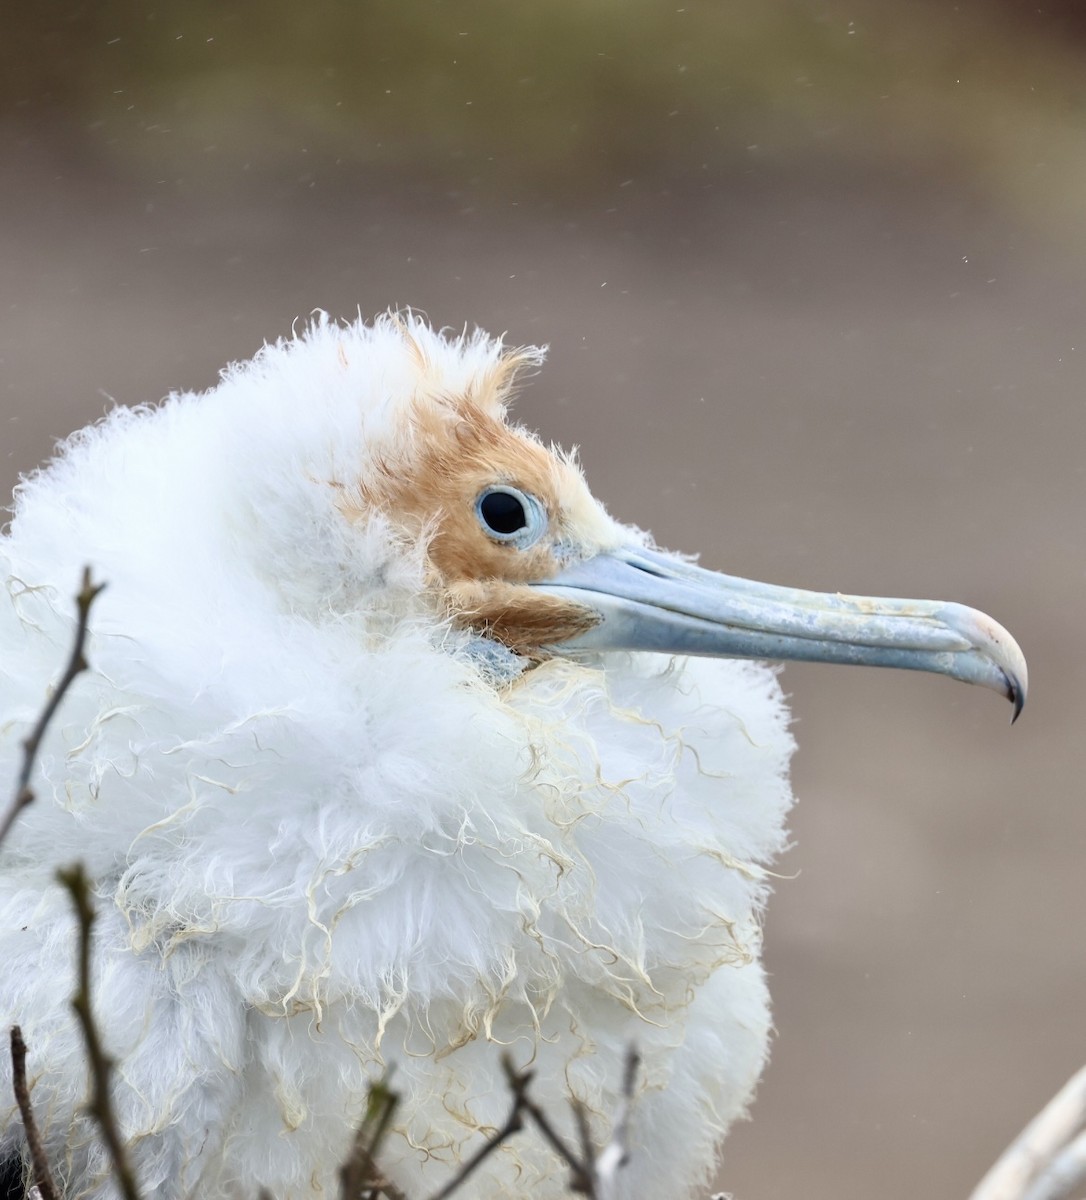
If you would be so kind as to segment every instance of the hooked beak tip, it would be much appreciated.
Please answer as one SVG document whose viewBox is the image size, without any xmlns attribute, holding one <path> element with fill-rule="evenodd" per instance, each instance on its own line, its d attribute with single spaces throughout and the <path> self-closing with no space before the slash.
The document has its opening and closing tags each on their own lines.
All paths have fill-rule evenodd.
<svg viewBox="0 0 1086 1200">
<path fill-rule="evenodd" d="M 1013 710 L 1010 722 L 1012 726 L 1016 723 L 1023 710 L 1026 699 L 1026 688 L 1023 684 L 1007 676 L 1007 695 L 1013 706 Z"/>
</svg>

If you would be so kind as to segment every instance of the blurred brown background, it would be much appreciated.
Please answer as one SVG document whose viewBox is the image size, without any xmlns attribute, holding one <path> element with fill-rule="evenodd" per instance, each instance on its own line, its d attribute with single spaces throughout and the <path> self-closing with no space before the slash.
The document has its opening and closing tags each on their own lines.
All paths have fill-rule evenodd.
<svg viewBox="0 0 1086 1200">
<path fill-rule="evenodd" d="M 464 1 L 109 0 L 88 6 L 44 0 L 8 12 L 0 44 L 0 470 L 4 492 L 62 436 L 115 402 L 152 401 L 171 388 L 200 388 L 317 306 L 344 317 L 408 303 L 457 328 L 466 322 L 552 346 L 550 365 L 520 401 L 520 416 L 552 438 L 581 445 L 590 483 L 615 513 L 722 570 L 822 589 L 955 598 L 987 609 L 1013 629 L 1030 658 L 1034 693 L 1017 728 L 998 697 L 925 676 L 790 666 L 797 736 L 795 840 L 767 924 L 779 1036 L 751 1121 L 732 1134 L 720 1183 L 740 1199 L 963 1197 L 1016 1130 L 1086 1057 L 1086 763 L 1084 490 L 1086 486 L 1086 24 L 1079 4 L 649 0 Z"/>
</svg>

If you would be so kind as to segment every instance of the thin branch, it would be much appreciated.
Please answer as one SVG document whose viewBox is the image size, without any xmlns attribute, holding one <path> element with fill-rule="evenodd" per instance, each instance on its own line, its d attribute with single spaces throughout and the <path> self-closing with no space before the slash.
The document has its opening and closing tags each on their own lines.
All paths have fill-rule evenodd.
<svg viewBox="0 0 1086 1200">
<path fill-rule="evenodd" d="M 375 1163 L 377 1151 L 388 1129 L 393 1115 L 399 1103 L 399 1095 L 388 1088 L 387 1083 L 383 1081 L 377 1089 L 379 1109 L 373 1124 L 374 1128 L 366 1150 L 366 1155 L 371 1163 Z M 377 1190 L 383 1191 L 392 1200 L 400 1200 L 401 1195 L 389 1181 L 379 1179 L 374 1182 Z"/>
<path fill-rule="evenodd" d="M 81 590 L 76 596 L 78 618 L 73 644 L 64 672 L 30 733 L 23 742 L 23 759 L 13 798 L 0 824 L 0 846 L 4 842 L 19 815 L 36 797 L 30 785 L 30 779 L 43 737 L 62 700 L 76 677 L 88 667 L 84 652 L 90 611 L 94 601 L 106 584 L 92 583 L 90 567 L 84 567 Z"/>
<path fill-rule="evenodd" d="M 1059 1153 L 1086 1123 L 1086 1067 L 1082 1067 L 1012 1143 L 972 1193 L 970 1200 L 1024 1200 L 1031 1182 L 1050 1165 Z"/>
<path fill-rule="evenodd" d="M 597 1190 L 602 1198 L 608 1198 L 615 1190 L 617 1173 L 629 1161 L 628 1132 L 640 1057 L 635 1047 L 631 1045 L 627 1052 L 623 1083 L 622 1099 L 615 1119 L 610 1140 L 597 1157 L 595 1163 L 595 1177 Z"/>
<path fill-rule="evenodd" d="M 110 1077 L 113 1063 L 103 1050 L 91 1005 L 90 977 L 91 930 L 95 917 L 88 880 L 81 862 L 58 872 L 57 879 L 70 893 L 79 923 L 78 986 L 71 1003 L 81 1027 L 90 1068 L 92 1091 L 88 1111 L 96 1120 L 113 1162 L 115 1177 L 124 1200 L 139 1200 L 139 1194 L 118 1128 L 112 1106 Z"/>
<path fill-rule="evenodd" d="M 510 1087 L 516 1088 L 518 1080 L 524 1079 L 521 1083 L 521 1106 L 557 1155 L 570 1169 L 570 1190 L 595 1198 L 595 1181 L 592 1166 L 583 1162 L 571 1148 L 569 1144 L 552 1124 L 551 1119 L 527 1093 L 528 1079 L 518 1074 L 508 1058 L 503 1058 L 502 1063 Z M 575 1099 L 574 1111 L 577 1115 L 577 1103 Z M 583 1118 L 583 1110 L 578 1119 Z"/>
<path fill-rule="evenodd" d="M 502 1057 L 502 1065 L 513 1099 L 507 1119 L 429 1200 L 448 1200 L 496 1150 L 524 1128 L 526 1114 L 571 1171 L 569 1189 L 593 1200 L 608 1200 L 614 1193 L 615 1175 L 628 1159 L 626 1139 L 639 1059 L 633 1046 L 627 1052 L 621 1101 L 616 1114 L 611 1139 L 598 1157 L 594 1149 L 583 1103 L 572 1101 L 584 1158 L 578 1156 L 555 1129 L 543 1111 L 527 1094 L 534 1073 L 530 1070 L 518 1071 L 507 1055 Z M 340 1200 L 370 1200 L 382 1194 L 390 1200 L 406 1200 L 405 1196 L 383 1177 L 376 1164 L 377 1152 L 399 1099 L 382 1080 L 371 1088 L 367 1110 L 355 1134 L 351 1152 L 340 1168 Z"/>
<path fill-rule="evenodd" d="M 35 1186 L 42 1200 L 58 1200 L 58 1193 L 54 1183 L 42 1140 L 34 1115 L 26 1075 L 26 1058 L 27 1050 L 19 1025 L 11 1028 L 10 1041 L 14 1094 L 22 1118 L 27 1146 L 31 1157 Z"/>
<path fill-rule="evenodd" d="M 376 1155 L 399 1101 L 399 1096 L 388 1087 L 386 1080 L 381 1080 L 370 1087 L 366 1111 L 355 1133 L 350 1153 L 339 1169 L 340 1183 L 340 1200 L 361 1200 L 382 1194 L 390 1200 L 406 1200 L 405 1196 L 382 1174 L 376 1163 Z"/>
<path fill-rule="evenodd" d="M 531 1072 L 517 1073 L 506 1063 L 507 1076 L 514 1096 L 510 1112 L 504 1124 L 496 1130 L 481 1148 L 461 1166 L 456 1175 L 430 1199 L 432 1200 L 447 1200 L 489 1156 L 496 1149 L 510 1137 L 523 1128 L 524 1091 L 531 1078 Z"/>
<path fill-rule="evenodd" d="M 581 1148 L 580 1171 L 574 1168 L 574 1174 L 570 1184 L 571 1190 L 582 1192 L 591 1200 L 597 1200 L 595 1183 L 596 1177 L 595 1151 L 593 1145 L 585 1105 L 574 1095 L 571 1102 Z"/>
<path fill-rule="evenodd" d="M 530 1075 L 526 1078 L 518 1073 L 508 1056 L 503 1056 L 502 1063 L 506 1079 L 514 1092 L 520 1087 L 521 1107 L 532 1119 L 539 1131 L 550 1144 L 552 1149 L 564 1163 L 569 1164 L 575 1179 L 584 1176 L 584 1166 L 552 1124 L 544 1111 L 528 1095 L 527 1089 Z"/>
</svg>

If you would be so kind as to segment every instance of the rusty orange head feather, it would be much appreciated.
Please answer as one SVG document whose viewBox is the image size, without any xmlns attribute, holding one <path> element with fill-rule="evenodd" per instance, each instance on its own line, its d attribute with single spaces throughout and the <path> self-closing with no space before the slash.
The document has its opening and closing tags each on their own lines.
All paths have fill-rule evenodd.
<svg viewBox="0 0 1086 1200">
<path fill-rule="evenodd" d="M 442 391 L 419 344 L 410 341 L 419 371 L 418 385 L 395 438 L 375 456 L 357 491 L 363 509 L 382 512 L 408 536 L 425 539 L 429 566 L 447 611 L 457 623 L 491 636 L 522 656 L 537 658 L 543 649 L 586 632 L 599 619 L 589 606 L 539 592 L 530 586 L 555 576 L 571 559 L 590 556 L 622 542 L 629 534 L 613 521 L 589 491 L 574 457 L 546 446 L 530 432 L 506 421 L 507 409 L 520 373 L 537 360 L 530 351 L 509 350 L 461 391 Z M 485 498 L 494 494 L 505 496 L 505 524 L 526 523 L 506 533 L 487 524 Z"/>
</svg>

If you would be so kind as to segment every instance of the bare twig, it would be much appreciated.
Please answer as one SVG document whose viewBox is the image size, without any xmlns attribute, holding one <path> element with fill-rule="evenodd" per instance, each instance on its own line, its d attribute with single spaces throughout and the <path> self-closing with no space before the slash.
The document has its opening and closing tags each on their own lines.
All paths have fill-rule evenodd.
<svg viewBox="0 0 1086 1200">
<path fill-rule="evenodd" d="M 26 1058 L 27 1050 L 19 1025 L 14 1025 L 11 1030 L 10 1039 L 14 1094 L 22 1118 L 27 1146 L 30 1154 L 35 1186 L 42 1200 L 58 1200 L 58 1196 L 38 1127 L 33 1112 L 26 1073 Z"/>
<path fill-rule="evenodd" d="M 1076 1073 L 1012 1143 L 972 1193 L 970 1200 L 1065 1200 L 1074 1188 L 1081 1186 L 1086 1175 L 1086 1145 L 1081 1134 L 1076 1136 L 1086 1123 L 1086 1066 Z M 1052 1190 L 1064 1179 L 1063 1190 Z"/>
<path fill-rule="evenodd" d="M 64 671 L 32 730 L 23 743 L 23 759 L 13 798 L 0 824 L 0 846 L 8 835 L 19 815 L 36 797 L 30 785 L 30 779 L 42 739 L 61 702 L 77 675 L 86 669 L 88 665 L 83 653 L 86 639 L 90 611 L 94 601 L 106 584 L 92 583 L 90 567 L 85 567 L 83 573 L 81 590 L 76 596 L 78 618 L 72 648 Z"/>
<path fill-rule="evenodd" d="M 570 1190 L 586 1193 L 591 1184 L 584 1165 L 565 1141 L 557 1132 L 546 1115 L 527 1094 L 527 1085 L 530 1080 L 530 1075 L 526 1078 L 517 1073 L 509 1057 L 503 1057 L 502 1064 L 511 1088 L 515 1091 L 520 1088 L 521 1106 L 557 1154 L 571 1169 Z"/>
<path fill-rule="evenodd" d="M 376 1155 L 399 1101 L 399 1096 L 388 1087 L 387 1080 L 382 1079 L 370 1087 L 366 1111 L 355 1133 L 350 1153 L 339 1169 L 340 1183 L 340 1200 L 356 1200 L 383 1195 L 390 1200 L 406 1200 L 403 1194 L 385 1178 L 376 1163 Z"/>
<path fill-rule="evenodd" d="M 124 1200 L 140 1200 L 136 1184 L 117 1125 L 112 1106 L 110 1077 L 113 1063 L 103 1050 L 91 1005 L 90 975 L 91 932 L 95 916 L 89 883 L 81 862 L 58 872 L 57 879 L 70 893 L 79 923 L 78 982 L 72 1005 L 81 1026 L 91 1075 L 92 1095 L 87 1109 L 95 1119 L 113 1162 L 115 1177 Z"/>
<path fill-rule="evenodd" d="M 513 1100 L 506 1122 L 494 1131 L 484 1144 L 430 1200 L 448 1200 L 487 1158 L 523 1127 L 527 1116 L 570 1170 L 569 1190 L 595 1200 L 604 1200 L 613 1193 L 616 1171 L 627 1161 L 626 1135 L 639 1058 L 632 1046 L 627 1057 L 621 1105 L 616 1116 L 612 1138 L 598 1156 L 592 1143 L 585 1107 L 574 1099 L 573 1106 L 582 1152 L 577 1154 L 557 1131 L 545 1113 L 529 1096 L 528 1089 L 533 1077 L 532 1070 L 518 1071 L 508 1056 L 503 1057 L 502 1064 Z"/>
<path fill-rule="evenodd" d="M 430 1199 L 433 1200 L 447 1200 L 487 1158 L 496 1149 L 514 1134 L 523 1128 L 523 1111 L 526 1088 L 531 1078 L 531 1072 L 517 1073 L 507 1060 L 504 1064 L 513 1096 L 513 1104 L 505 1122 L 472 1157 L 462 1164 L 456 1175 Z"/>
<path fill-rule="evenodd" d="M 617 1173 L 629 1161 L 628 1131 L 640 1058 L 635 1047 L 631 1045 L 628 1049 L 626 1058 L 623 1083 L 622 1099 L 614 1120 L 611 1138 L 595 1159 L 596 1186 L 602 1200 L 607 1200 L 616 1191 Z"/>
<path fill-rule="evenodd" d="M 570 1184 L 571 1190 L 582 1191 L 591 1200 L 597 1200 L 595 1183 L 596 1175 L 595 1150 L 593 1145 L 585 1105 L 576 1097 L 572 1097 L 571 1104 L 577 1128 L 581 1151 L 579 1179 L 576 1167 Z"/>
</svg>

